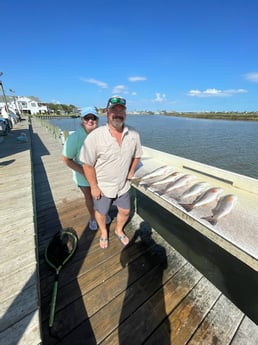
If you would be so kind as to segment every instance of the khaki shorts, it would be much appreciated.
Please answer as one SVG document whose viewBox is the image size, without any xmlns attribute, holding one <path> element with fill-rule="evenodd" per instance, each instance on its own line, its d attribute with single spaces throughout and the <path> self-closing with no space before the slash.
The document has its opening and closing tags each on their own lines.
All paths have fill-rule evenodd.
<svg viewBox="0 0 258 345">
<path fill-rule="evenodd" d="M 130 195 L 129 191 L 119 197 L 113 198 L 109 198 L 105 196 L 101 196 L 101 198 L 97 200 L 93 200 L 94 204 L 94 209 L 100 213 L 100 214 L 107 215 L 108 212 L 111 206 L 113 205 L 119 208 L 127 210 L 130 210 L 131 204 L 130 199 Z"/>
</svg>

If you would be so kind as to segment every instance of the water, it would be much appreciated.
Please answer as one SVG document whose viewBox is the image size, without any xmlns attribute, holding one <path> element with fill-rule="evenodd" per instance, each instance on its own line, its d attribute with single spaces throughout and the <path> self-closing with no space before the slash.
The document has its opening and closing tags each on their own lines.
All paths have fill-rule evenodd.
<svg viewBox="0 0 258 345">
<path fill-rule="evenodd" d="M 126 120 L 127 124 L 132 126 L 140 132 L 142 145 L 197 161 L 258 179 L 258 122 L 215 120 L 199 119 L 181 118 L 169 116 L 155 115 L 128 115 Z M 80 118 L 72 119 L 51 120 L 50 122 L 64 130 L 76 130 L 80 124 Z M 106 117 L 102 116 L 99 122 L 100 125 L 106 123 Z"/>
</svg>

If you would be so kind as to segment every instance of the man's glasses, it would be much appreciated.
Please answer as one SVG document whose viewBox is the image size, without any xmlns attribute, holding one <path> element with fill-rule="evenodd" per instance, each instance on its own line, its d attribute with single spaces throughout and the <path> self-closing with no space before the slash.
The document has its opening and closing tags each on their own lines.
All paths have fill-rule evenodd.
<svg viewBox="0 0 258 345">
<path fill-rule="evenodd" d="M 85 122 L 86 121 L 91 121 L 89 120 L 96 121 L 97 119 L 97 117 L 92 115 L 88 115 L 84 117 Z"/>
<path fill-rule="evenodd" d="M 119 104 L 125 106 L 126 104 L 126 100 L 124 98 L 116 97 L 111 97 L 108 101 L 108 107 L 112 106 L 110 105 L 115 105 Z"/>
</svg>

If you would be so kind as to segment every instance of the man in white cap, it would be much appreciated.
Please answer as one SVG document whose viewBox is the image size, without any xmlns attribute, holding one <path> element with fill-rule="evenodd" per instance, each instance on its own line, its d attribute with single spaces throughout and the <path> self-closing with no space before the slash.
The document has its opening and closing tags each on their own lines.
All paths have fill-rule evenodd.
<svg viewBox="0 0 258 345">
<path fill-rule="evenodd" d="M 73 170 L 73 179 L 84 195 L 86 206 L 90 214 L 89 229 L 95 231 L 98 227 L 95 218 L 95 214 L 93 206 L 93 202 L 91 194 L 90 187 L 88 182 L 85 178 L 81 162 L 79 158 L 80 151 L 83 144 L 88 134 L 94 130 L 98 125 L 98 121 L 99 117 L 94 107 L 83 108 L 85 109 L 81 113 L 81 125 L 79 129 L 68 136 L 63 148 L 63 153 L 62 158 L 64 162 L 67 166 Z"/>
<path fill-rule="evenodd" d="M 83 169 L 86 177 L 89 182 L 93 199 L 95 211 L 95 216 L 101 233 L 100 242 L 100 247 L 104 249 L 108 247 L 108 234 L 105 219 L 111 205 L 115 205 L 118 209 L 115 233 L 118 238 L 123 245 L 129 244 L 129 239 L 123 231 L 123 229 L 130 215 L 130 180 L 133 176 L 142 154 L 142 149 L 139 135 L 137 131 L 125 125 L 126 113 L 126 100 L 119 96 L 114 96 L 109 99 L 106 108 L 107 124 L 98 128 L 87 137 L 81 149 L 80 159 L 83 164 Z"/>
</svg>

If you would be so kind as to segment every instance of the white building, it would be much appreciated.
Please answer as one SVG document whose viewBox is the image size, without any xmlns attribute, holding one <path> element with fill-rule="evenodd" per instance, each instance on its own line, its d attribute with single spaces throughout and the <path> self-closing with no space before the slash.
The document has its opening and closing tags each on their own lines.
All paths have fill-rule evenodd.
<svg viewBox="0 0 258 345">
<path fill-rule="evenodd" d="M 36 97 L 30 96 L 32 97 L 18 96 L 6 96 L 7 104 L 8 102 L 8 107 L 10 111 L 16 113 L 17 111 L 20 113 L 29 114 L 33 115 L 39 113 L 43 114 L 48 112 L 48 109 L 45 103 L 43 103 Z M 4 98 L 0 96 L 0 109 L 5 106 Z"/>
</svg>

